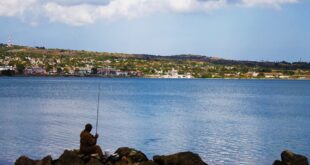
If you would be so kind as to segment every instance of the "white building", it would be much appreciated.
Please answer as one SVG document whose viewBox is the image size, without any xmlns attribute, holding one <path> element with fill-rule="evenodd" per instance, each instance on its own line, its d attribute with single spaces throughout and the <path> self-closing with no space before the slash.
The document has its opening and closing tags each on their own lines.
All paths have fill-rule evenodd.
<svg viewBox="0 0 310 165">
<path fill-rule="evenodd" d="M 0 66 L 0 71 L 9 70 L 14 70 L 13 66 Z"/>
<path fill-rule="evenodd" d="M 182 74 L 183 75 L 179 74 L 178 75 L 178 70 L 175 70 L 174 67 L 171 71 L 167 71 L 169 72 L 165 75 L 160 76 L 160 78 L 193 78 L 191 74 L 190 73 Z"/>
</svg>

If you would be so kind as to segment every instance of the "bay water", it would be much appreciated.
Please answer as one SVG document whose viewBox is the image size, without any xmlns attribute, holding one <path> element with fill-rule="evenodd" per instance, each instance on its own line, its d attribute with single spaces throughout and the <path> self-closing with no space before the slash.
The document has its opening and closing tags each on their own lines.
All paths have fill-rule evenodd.
<svg viewBox="0 0 310 165">
<path fill-rule="evenodd" d="M 13 164 L 15 159 L 22 155 L 26 155 L 34 159 L 40 159 L 47 155 L 58 158 L 65 149 L 79 149 L 79 135 L 86 123 L 96 124 L 98 83 L 101 87 L 100 94 L 100 105 L 98 129 L 99 137 L 98 142 L 104 150 L 114 151 L 119 147 L 128 146 L 143 151 L 151 159 L 153 155 L 171 154 L 182 151 L 191 151 L 197 153 L 209 164 L 259 164 L 272 164 L 275 159 L 280 159 L 280 153 L 286 148 L 310 158 L 310 81 L 280 80 L 234 80 L 212 79 L 118 79 L 96 78 L 62 78 L 30 77 L 0 77 L 0 165 Z"/>
</svg>

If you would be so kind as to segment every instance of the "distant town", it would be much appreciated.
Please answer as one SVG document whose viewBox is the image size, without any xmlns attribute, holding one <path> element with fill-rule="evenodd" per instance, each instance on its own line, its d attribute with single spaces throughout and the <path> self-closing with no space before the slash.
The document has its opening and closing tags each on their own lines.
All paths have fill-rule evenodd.
<svg viewBox="0 0 310 165">
<path fill-rule="evenodd" d="M 154 56 L 156 55 L 134 54 L 113 53 L 105 52 L 93 52 L 80 50 L 48 49 L 44 47 L 31 47 L 7 44 L 0 44 L 0 76 L 64 76 L 97 77 L 133 77 L 156 78 L 219 78 L 242 79 L 310 79 L 310 63 L 301 61 L 292 63 L 283 61 L 279 62 L 258 61 L 244 61 L 228 60 L 219 58 L 196 55 Z"/>
</svg>

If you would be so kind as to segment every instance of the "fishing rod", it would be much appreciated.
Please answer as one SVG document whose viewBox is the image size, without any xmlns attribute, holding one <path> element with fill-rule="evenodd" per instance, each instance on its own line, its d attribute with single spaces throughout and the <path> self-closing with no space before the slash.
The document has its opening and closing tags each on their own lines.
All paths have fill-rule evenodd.
<svg viewBox="0 0 310 165">
<path fill-rule="evenodd" d="M 97 109 L 97 113 L 96 126 L 96 133 L 97 135 L 98 123 L 99 109 L 100 101 L 99 103 L 100 99 L 100 82 L 98 85 L 98 96 Z"/>
</svg>

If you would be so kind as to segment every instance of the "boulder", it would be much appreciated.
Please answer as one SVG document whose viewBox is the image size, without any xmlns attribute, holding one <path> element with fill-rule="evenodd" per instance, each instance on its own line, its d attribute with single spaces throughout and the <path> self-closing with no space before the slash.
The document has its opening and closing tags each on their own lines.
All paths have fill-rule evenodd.
<svg viewBox="0 0 310 165">
<path fill-rule="evenodd" d="M 89 162 L 84 165 L 104 165 L 101 161 L 97 159 L 91 158 Z"/>
<path fill-rule="evenodd" d="M 49 154 L 49 156 L 47 156 L 41 160 L 33 160 L 25 156 L 22 156 L 18 158 L 15 162 L 15 165 L 52 165 L 52 158 Z"/>
<path fill-rule="evenodd" d="M 84 161 L 83 160 L 79 158 L 78 153 L 74 151 L 65 150 L 63 154 L 60 157 L 55 163 L 57 165 L 84 165 Z"/>
<path fill-rule="evenodd" d="M 281 162 L 280 160 L 276 160 L 273 164 L 274 165 L 309 165 L 307 157 L 306 157 L 302 155 L 296 154 L 291 151 L 286 150 L 281 153 Z"/>
<path fill-rule="evenodd" d="M 34 165 L 35 163 L 35 161 L 25 156 L 23 156 L 19 157 L 15 162 L 15 165 Z"/>
<path fill-rule="evenodd" d="M 303 156 L 304 155 L 299 155 L 287 150 L 281 153 L 281 157 L 282 161 L 283 162 L 287 164 L 294 165 L 308 165 L 308 162 L 307 157 Z"/>
<path fill-rule="evenodd" d="M 148 161 L 139 163 L 136 165 L 159 165 L 154 162 L 150 160 Z"/>
<path fill-rule="evenodd" d="M 279 160 L 275 160 L 277 161 L 274 161 L 273 165 L 285 165 Z"/>
<path fill-rule="evenodd" d="M 165 156 L 154 156 L 153 158 L 154 162 L 158 164 L 159 165 L 208 165 L 204 162 L 203 162 L 199 155 L 191 152 L 182 152 L 171 155 Z"/>
<path fill-rule="evenodd" d="M 140 151 L 136 150 L 132 148 L 124 147 L 118 149 L 114 152 L 117 154 L 118 154 L 121 159 L 120 161 L 131 163 L 137 163 L 144 162 L 148 161 L 148 159 L 145 154 Z"/>
<path fill-rule="evenodd" d="M 51 156 L 49 155 L 45 157 L 42 159 L 42 165 L 52 165 L 52 161 L 53 161 Z"/>
</svg>

